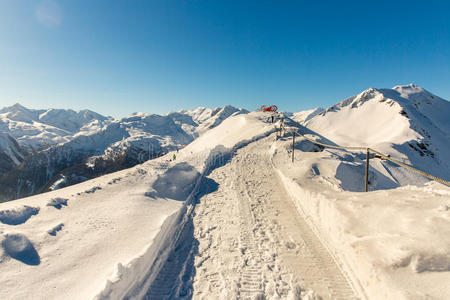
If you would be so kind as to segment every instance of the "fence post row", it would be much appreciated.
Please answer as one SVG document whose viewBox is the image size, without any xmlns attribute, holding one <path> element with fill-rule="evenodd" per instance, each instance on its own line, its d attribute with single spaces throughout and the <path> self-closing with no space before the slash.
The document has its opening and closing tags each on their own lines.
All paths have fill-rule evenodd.
<svg viewBox="0 0 450 300">
<path fill-rule="evenodd" d="M 315 141 L 307 137 L 299 132 L 299 135 L 303 136 L 307 140 L 315 144 L 330 148 L 352 150 L 360 151 L 362 150 L 366 150 L 366 155 L 365 178 L 365 192 L 369 191 L 368 190 L 369 176 L 369 168 L 370 150 L 374 153 L 381 159 L 390 161 L 398 165 L 398 166 L 406 168 L 412 171 L 420 174 L 428 178 L 438 182 L 445 185 L 450 186 L 450 182 L 446 180 L 437 177 L 415 168 L 390 157 L 389 155 L 385 155 L 378 151 L 370 148 L 360 147 L 347 147 L 330 145 Z M 292 162 L 294 162 L 294 154 L 295 132 L 295 128 L 293 131 L 293 140 L 292 151 L 293 149 L 292 158 Z"/>
</svg>

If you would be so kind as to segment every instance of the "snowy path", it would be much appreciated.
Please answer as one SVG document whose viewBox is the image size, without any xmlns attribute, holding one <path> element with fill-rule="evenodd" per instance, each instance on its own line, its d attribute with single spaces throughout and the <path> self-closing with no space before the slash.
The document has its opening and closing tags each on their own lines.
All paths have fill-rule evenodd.
<svg viewBox="0 0 450 300">
<path fill-rule="evenodd" d="M 182 239 L 173 256 L 166 264 L 147 294 L 147 299 L 180 298 L 191 296 L 195 299 L 301 299 L 315 299 L 317 295 L 325 299 L 350 299 L 355 298 L 351 288 L 332 258 L 296 210 L 293 203 L 284 190 L 270 162 L 268 151 L 272 137 L 251 144 L 239 150 L 229 163 L 212 171 L 208 178 L 213 184 L 214 190 L 200 197 L 196 206 L 192 224 L 188 224 L 186 231 L 192 231 L 190 239 L 188 234 Z"/>
</svg>

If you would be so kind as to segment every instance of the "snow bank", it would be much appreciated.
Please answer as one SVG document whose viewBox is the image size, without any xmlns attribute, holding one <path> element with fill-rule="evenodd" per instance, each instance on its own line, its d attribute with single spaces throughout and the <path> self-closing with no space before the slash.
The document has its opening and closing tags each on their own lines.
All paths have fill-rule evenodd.
<svg viewBox="0 0 450 300">
<path fill-rule="evenodd" d="M 264 114 L 254 113 L 253 114 L 232 117 L 221 125 L 208 132 L 177 154 L 177 161 L 183 161 L 175 164 L 157 177 L 152 186 L 152 190 L 145 193 L 146 196 L 155 199 L 162 198 L 166 199 L 183 200 L 184 204 L 180 210 L 165 220 L 158 234 L 148 248 L 136 258 L 124 265 L 118 263 L 115 275 L 107 283 L 103 289 L 95 298 L 102 299 L 142 298 L 150 286 L 179 239 L 184 227 L 190 220 L 194 205 L 193 201 L 196 194 L 201 187 L 203 177 L 213 169 L 225 164 L 236 149 L 242 147 L 254 140 L 264 137 L 273 132 L 275 128 L 261 121 L 265 118 Z M 171 157 L 171 152 L 165 157 Z"/>
<path fill-rule="evenodd" d="M 152 162 L 146 165 L 108 175 L 83 183 L 51 192 L 1 204 L 0 243 L 0 280 L 1 284 L 0 299 L 62 299 L 87 299 L 92 298 L 103 290 L 108 279 L 126 278 L 118 275 L 117 266 L 125 266 L 152 248 L 166 219 L 180 210 L 182 202 L 170 199 L 150 198 L 144 195 L 150 187 L 164 171 L 166 162 L 161 160 Z M 149 262 L 156 252 L 151 252 L 144 259 Z M 124 284 L 130 283 L 125 280 Z"/>
<path fill-rule="evenodd" d="M 312 153 L 296 151 L 297 161 L 292 165 L 282 141 L 278 143 L 274 151 L 274 163 L 281 179 L 300 212 L 309 223 L 317 235 L 335 257 L 347 275 L 351 278 L 357 290 L 370 299 L 421 299 L 425 298 L 442 299 L 450 299 L 450 289 L 447 284 L 450 280 L 450 188 L 434 182 L 421 187 L 409 186 L 394 189 L 363 193 L 348 192 L 341 189 L 334 173 L 336 169 L 333 165 L 344 156 L 327 158 L 327 153 Z"/>
<path fill-rule="evenodd" d="M 93 298 L 98 299 L 113 299 L 136 298 L 142 298 L 136 296 L 144 291 L 158 271 L 161 265 L 173 248 L 175 236 L 181 226 L 182 217 L 185 212 L 185 207 L 169 217 L 166 218 L 150 246 L 126 264 L 118 263 L 114 275 L 107 280 L 105 286 L 101 288 L 101 291 Z"/>
<path fill-rule="evenodd" d="M 95 297 L 99 299 L 121 299 L 125 297 L 139 297 L 151 283 L 179 238 L 184 226 L 189 220 L 194 204 L 192 200 L 204 175 L 227 161 L 235 149 L 269 134 L 275 130 L 274 125 L 265 123 L 265 114 L 254 113 L 231 116 L 220 125 L 208 131 L 191 144 L 177 152 L 172 152 L 135 167 L 47 193 L 0 204 L 0 210 L 7 223 L 0 223 L 0 238 L 3 242 L 0 264 L 0 299 L 30 298 L 47 299 L 87 299 Z M 19 225 L 11 225 L 11 215 L 19 214 Z M 30 219 L 30 209 L 24 207 L 35 207 L 39 213 Z M 27 257 L 32 257 L 33 248 L 38 256 L 27 262 Z M 174 153 L 177 161 L 170 161 Z"/>
<path fill-rule="evenodd" d="M 193 189 L 196 182 L 200 174 L 194 167 L 184 162 L 177 164 L 169 169 L 164 173 L 158 176 L 152 187 L 155 191 L 153 196 L 156 197 L 168 198 L 182 201 L 186 200 Z M 147 196 L 152 196 L 152 194 L 148 192 Z"/>
</svg>

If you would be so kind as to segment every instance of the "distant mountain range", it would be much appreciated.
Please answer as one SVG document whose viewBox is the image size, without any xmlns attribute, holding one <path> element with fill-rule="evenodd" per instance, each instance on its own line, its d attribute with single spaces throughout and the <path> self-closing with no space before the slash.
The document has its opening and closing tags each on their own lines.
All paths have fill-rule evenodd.
<svg viewBox="0 0 450 300">
<path fill-rule="evenodd" d="M 18 104 L 0 109 L 0 202 L 20 198 L 70 185 L 111 172 L 130 167 L 188 144 L 204 132 L 218 125 L 227 118 L 233 115 L 248 112 L 244 110 L 229 106 L 213 109 L 201 107 L 194 110 L 175 112 L 164 115 L 137 113 L 123 119 L 113 119 L 88 110 L 79 111 L 60 109 L 34 110 Z"/>
<path fill-rule="evenodd" d="M 183 110 L 162 115 L 139 113 L 120 119 L 104 116 L 88 110 L 77 111 L 60 109 L 34 110 L 17 104 L 0 110 L 0 202 L 23 197 L 64 187 L 115 171 L 130 167 L 182 147 L 231 116 L 249 112 L 230 106 L 215 109 L 200 107 L 194 110 Z M 369 88 L 326 109 L 319 108 L 288 114 L 295 121 L 332 142 L 340 145 L 372 147 L 436 176 L 450 181 L 450 103 L 418 86 L 411 84 L 387 89 Z M 370 165 L 377 173 L 371 185 L 381 188 L 391 188 L 407 184 L 425 182 L 426 178 L 411 173 L 388 162 L 374 162 Z M 349 155 L 348 160 L 341 158 L 335 177 L 344 183 L 355 172 L 362 172 Z"/>
</svg>

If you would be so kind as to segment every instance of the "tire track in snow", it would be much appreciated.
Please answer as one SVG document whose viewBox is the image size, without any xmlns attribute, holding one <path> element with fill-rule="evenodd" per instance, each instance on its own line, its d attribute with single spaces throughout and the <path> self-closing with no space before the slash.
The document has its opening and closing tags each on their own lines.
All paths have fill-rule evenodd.
<svg viewBox="0 0 450 300">
<path fill-rule="evenodd" d="M 239 207 L 240 224 L 239 245 L 241 253 L 244 258 L 243 264 L 238 285 L 239 289 L 239 296 L 243 299 L 254 299 L 260 297 L 263 293 L 263 284 L 261 274 L 261 263 L 259 249 L 255 242 L 255 239 L 253 231 L 254 225 L 254 216 L 252 215 L 249 203 L 249 195 L 242 189 L 236 188 L 240 191 L 238 207 Z M 235 183 L 242 181 L 239 180 Z"/>
<path fill-rule="evenodd" d="M 240 268 L 239 261 L 238 237 L 239 229 L 237 202 L 235 198 L 231 196 L 230 191 L 231 182 L 227 173 L 227 168 L 222 167 L 213 171 L 209 177 L 220 184 L 217 191 L 201 197 L 195 209 L 194 223 L 195 229 L 194 234 L 199 242 L 199 250 L 195 258 L 195 262 L 196 272 L 193 284 L 193 299 L 237 299 L 237 286 L 238 278 L 235 276 Z"/>
<path fill-rule="evenodd" d="M 170 259 L 168 260 L 147 294 L 147 299 L 324 299 L 355 299 L 353 292 L 333 259 L 296 210 L 295 206 L 285 191 L 270 163 L 269 156 L 263 149 L 268 149 L 272 139 L 268 138 L 250 144 L 239 150 L 229 163 L 212 171 L 207 179 L 219 184 L 216 189 L 200 196 L 195 207 L 190 230 L 180 242 Z"/>
<path fill-rule="evenodd" d="M 253 203 L 252 211 L 255 216 L 257 228 L 260 224 L 258 232 L 263 233 L 262 238 L 257 240 L 260 245 L 264 245 L 264 234 L 266 230 L 270 232 L 270 228 L 267 224 L 270 219 L 280 225 L 271 231 L 276 236 L 271 238 L 278 242 L 278 246 L 276 255 L 282 257 L 277 262 L 291 271 L 295 277 L 300 278 L 308 287 L 312 289 L 324 299 L 356 299 L 353 291 L 340 269 L 332 257 L 297 211 L 292 200 L 288 196 L 271 165 L 269 155 L 261 154 L 261 149 L 268 148 L 267 138 L 265 141 L 257 142 L 247 146 L 241 160 L 242 169 L 247 179 L 241 180 L 245 185 L 245 189 Z M 278 289 L 278 294 L 284 297 L 283 290 Z"/>
<path fill-rule="evenodd" d="M 259 173 L 262 171 L 254 167 L 259 165 L 254 163 L 263 157 L 247 149 L 238 153 L 233 162 L 236 166 L 236 172 L 233 180 L 238 197 L 242 212 L 241 219 L 241 230 L 245 233 L 250 231 L 249 238 L 252 244 L 251 251 L 257 268 L 251 268 L 250 271 L 253 276 L 253 281 L 259 283 L 259 289 L 253 289 L 252 293 L 242 294 L 242 299 L 263 299 L 267 298 L 284 299 L 300 299 L 302 289 L 299 281 L 294 278 L 294 274 L 288 271 L 281 263 L 279 255 L 280 247 L 276 232 L 281 229 L 276 220 L 267 214 L 267 211 L 275 211 L 272 203 L 273 189 Z M 246 276 L 246 270 L 244 267 L 242 274 Z M 259 146 L 257 149 L 261 146 L 260 142 L 256 142 Z"/>
<path fill-rule="evenodd" d="M 184 284 L 187 278 L 181 275 L 188 274 L 190 271 L 188 263 L 192 255 L 192 251 L 194 248 L 194 242 L 190 237 L 192 234 L 192 224 L 187 223 L 184 228 L 179 241 L 172 252 L 167 259 L 158 275 L 152 283 L 149 288 L 143 299 L 148 300 L 159 300 L 179 298 L 185 294 L 190 293 L 183 291 Z"/>
</svg>

